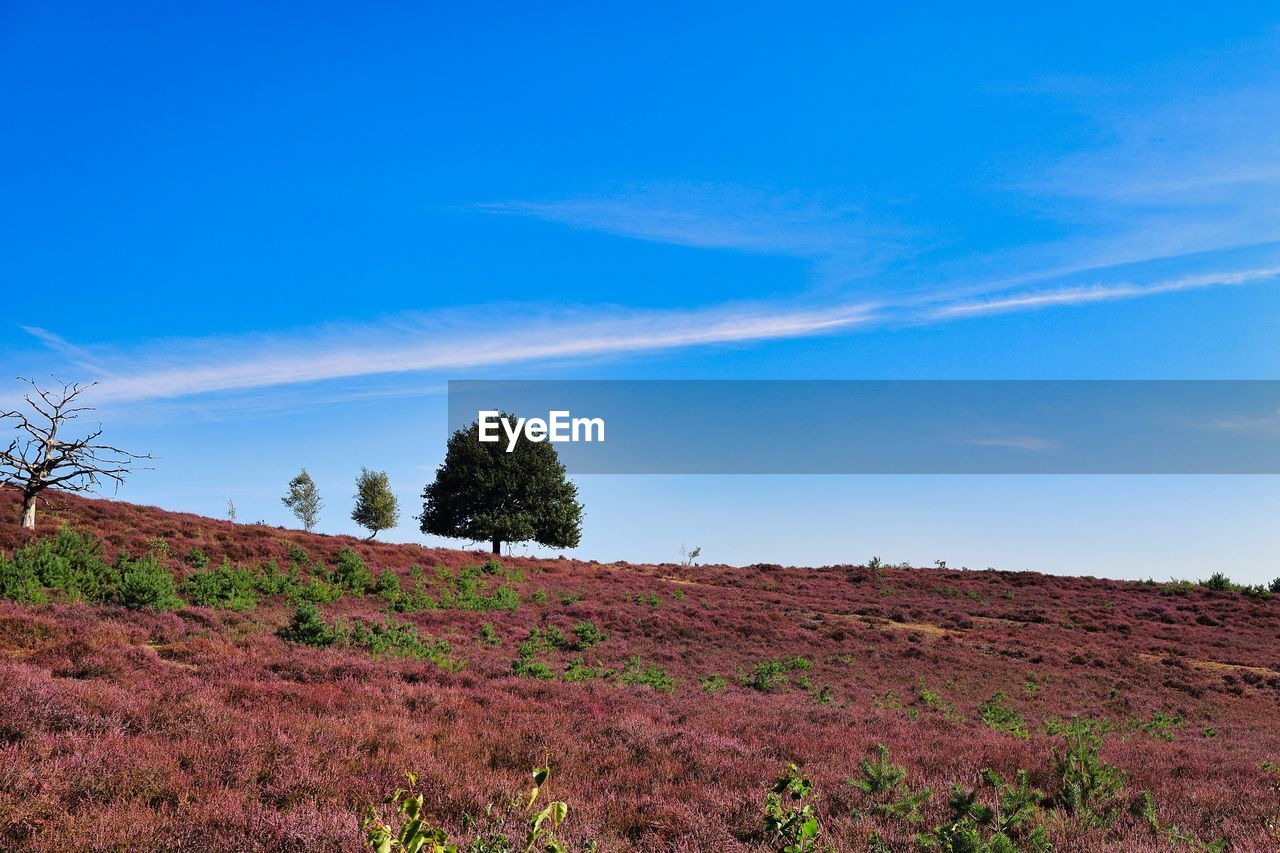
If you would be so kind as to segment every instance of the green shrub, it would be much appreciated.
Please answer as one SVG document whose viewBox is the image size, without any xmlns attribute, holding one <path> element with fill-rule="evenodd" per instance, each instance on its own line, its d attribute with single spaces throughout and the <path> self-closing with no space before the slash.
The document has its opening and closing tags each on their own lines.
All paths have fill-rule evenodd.
<svg viewBox="0 0 1280 853">
<path fill-rule="evenodd" d="M 180 609 L 182 602 L 177 596 L 173 577 L 169 569 L 160 563 L 153 553 L 149 553 L 135 560 L 122 559 L 118 566 L 120 578 L 117 594 L 121 603 L 129 609 L 147 608 L 159 611 Z"/>
<path fill-rule="evenodd" d="M 812 668 L 812 661 L 806 657 L 797 656 L 793 658 L 772 659 L 756 663 L 750 672 L 741 676 L 742 685 L 764 692 L 769 692 L 788 685 L 792 672 L 803 672 Z"/>
<path fill-rule="evenodd" d="M 343 587 L 329 582 L 317 576 L 303 586 L 295 586 L 292 597 L 297 601 L 304 601 L 319 604 L 333 603 L 343 596 Z"/>
<path fill-rule="evenodd" d="M 377 577 L 374 587 L 374 593 L 393 602 L 401 596 L 401 586 L 399 578 L 392 570 L 384 569 Z"/>
<path fill-rule="evenodd" d="M 513 662 L 512 667 L 515 674 L 544 680 L 548 680 L 555 677 L 554 673 L 546 663 L 538 659 L 538 655 L 566 648 L 570 646 L 563 634 L 553 626 L 532 628 L 526 638 L 517 646 L 517 658 Z"/>
<path fill-rule="evenodd" d="M 1110 826 L 1119 814 L 1119 800 L 1123 793 L 1123 775 L 1116 767 L 1100 760 L 1102 737 L 1084 728 L 1065 734 L 1063 750 L 1053 750 L 1055 769 L 1062 787 L 1055 801 L 1058 805 L 1086 826 Z"/>
<path fill-rule="evenodd" d="M 299 603 L 289 624 L 278 631 L 278 636 L 287 641 L 314 647 L 328 647 L 334 644 L 337 638 L 336 634 L 322 618 L 318 607 L 312 602 L 305 600 Z"/>
<path fill-rule="evenodd" d="M 1031 787 L 1027 771 L 1019 770 L 1012 783 L 1007 782 L 989 767 L 980 773 L 984 783 L 994 789 L 995 808 L 980 801 L 980 791 L 955 784 L 948 804 L 952 820 L 920 838 L 921 849 L 945 851 L 949 853 L 1042 853 L 1051 850 L 1045 828 L 1039 824 L 1043 816 L 1038 804 L 1044 797 L 1044 793 Z"/>
<path fill-rule="evenodd" d="M 534 658 L 520 656 L 511 663 L 514 674 L 541 680 L 550 680 L 555 678 L 555 674 L 545 662 Z"/>
<path fill-rule="evenodd" d="M 198 606 L 227 608 L 237 611 L 251 610 L 257 603 L 255 592 L 257 580 L 252 572 L 247 569 L 234 567 L 225 561 L 217 570 L 195 572 L 183 583 L 182 591 L 190 603 Z"/>
<path fill-rule="evenodd" d="M 337 638 L 351 647 L 364 650 L 375 656 L 384 655 L 391 657 L 431 661 L 447 668 L 455 668 L 456 664 L 449 657 L 451 646 L 447 641 L 435 639 L 426 634 L 420 634 L 414 626 L 406 622 L 397 622 L 389 619 L 383 622 L 368 622 L 357 619 L 343 637 L 339 631 Z"/>
<path fill-rule="evenodd" d="M 588 666 L 582 657 L 578 657 L 567 666 L 562 678 L 566 682 L 574 683 L 581 682 L 600 677 L 604 671 L 601 666 Z"/>
<path fill-rule="evenodd" d="M 590 620 L 585 620 L 575 625 L 572 631 L 577 640 L 578 647 L 583 649 L 595 646 L 607 640 L 608 636 L 606 632 Z"/>
<path fill-rule="evenodd" d="M 1026 740 L 1030 735 L 1025 722 L 1017 710 L 1005 704 L 1008 697 L 1004 691 L 1000 691 L 979 705 L 979 711 L 982 721 L 991 728 Z"/>
<path fill-rule="evenodd" d="M 675 683 L 675 679 L 668 675 L 666 671 L 654 665 L 644 665 L 638 657 L 633 656 L 626 661 L 622 670 L 618 676 L 618 683 L 625 686 L 647 686 L 659 692 L 673 692 Z"/>
<path fill-rule="evenodd" d="M 501 645 L 502 639 L 492 623 L 485 623 L 480 630 L 478 641 L 487 645 Z"/>
<path fill-rule="evenodd" d="M 263 564 L 255 579 L 255 590 L 260 594 L 266 596 L 297 593 L 297 586 L 294 578 L 282 572 L 274 559 Z"/>
<path fill-rule="evenodd" d="M 1168 714 L 1161 710 L 1155 710 L 1148 721 L 1136 724 L 1140 730 L 1160 740 L 1170 741 L 1174 739 L 1176 730 L 1182 725 L 1183 719 L 1180 715 L 1174 715 Z"/>
<path fill-rule="evenodd" d="M 550 761 L 532 772 L 533 787 L 524 795 L 510 797 L 505 811 L 495 809 L 492 803 L 487 810 L 488 818 L 498 829 L 476 835 L 464 849 L 469 853 L 512 853 L 521 848 L 503 831 L 508 821 L 518 819 L 524 822 L 523 848 L 526 853 L 568 853 L 568 848 L 556 835 L 568 816 L 568 805 L 562 801 L 554 801 L 535 812 L 535 802 L 546 787 L 550 776 Z M 388 801 L 395 810 L 400 826 L 384 823 L 372 806 L 367 808 L 359 826 L 366 846 L 380 853 L 399 851 L 406 853 L 458 853 L 460 843 L 450 843 L 446 829 L 431 826 L 424 811 L 424 796 L 416 791 L 417 775 L 406 772 L 408 788 L 396 790 Z M 596 850 L 596 841 L 587 841 L 582 850 Z"/>
<path fill-rule="evenodd" d="M 46 537 L 18 549 L 8 558 L 0 557 L 0 596 L 24 603 L 39 603 L 54 599 L 70 601 L 107 601 L 113 596 L 118 585 L 118 567 L 113 567 L 101 556 L 101 542 L 89 534 L 63 527 L 53 537 Z"/>
<path fill-rule="evenodd" d="M 311 563 L 311 559 L 309 555 L 305 550 L 293 543 L 286 543 L 286 549 L 291 565 L 299 569 Z"/>
<path fill-rule="evenodd" d="M 1217 591 L 1227 591 L 1232 590 L 1235 586 L 1227 575 L 1220 571 L 1214 573 L 1207 579 L 1203 579 L 1199 581 L 1200 586 Z"/>
<path fill-rule="evenodd" d="M 197 570 L 205 568 L 209 564 L 209 559 L 203 550 L 198 547 L 192 547 L 184 557 L 185 561 L 191 566 Z"/>
<path fill-rule="evenodd" d="M 518 648 L 518 653 L 525 657 L 542 652 L 551 652 L 561 649 L 566 649 L 571 646 L 561 631 L 553 626 L 546 626 L 540 628 L 536 627 L 530 630 L 529 634 Z"/>
<path fill-rule="evenodd" d="M 1228 849 L 1226 839 L 1219 837 L 1208 843 L 1202 842 L 1195 834 L 1183 830 L 1173 824 L 1165 824 L 1159 819 L 1156 802 L 1150 791 L 1144 790 L 1141 796 L 1131 807 L 1131 812 L 1145 821 L 1155 835 L 1167 837 L 1170 850 L 1184 847 L 1209 853 L 1222 853 Z"/>
<path fill-rule="evenodd" d="M 723 690 L 727 687 L 728 683 L 723 677 L 718 674 L 711 674 L 702 678 L 699 683 L 703 690 L 707 692 L 718 692 Z"/>
<path fill-rule="evenodd" d="M 0 597 L 24 604 L 46 603 L 48 597 L 35 572 L 30 564 L 19 560 L 10 558 L 0 552 Z"/>
<path fill-rule="evenodd" d="M 359 554 L 349 547 L 345 547 L 340 550 L 331 581 L 346 590 L 358 594 L 364 594 L 373 584 L 372 574 Z"/>
<path fill-rule="evenodd" d="M 492 573 L 483 566 L 466 566 L 459 570 L 456 576 L 443 567 L 437 569 L 437 584 L 443 587 L 438 600 L 433 600 L 425 593 L 425 583 L 419 583 L 417 592 L 425 609 L 433 607 L 474 611 L 513 611 L 518 609 L 520 602 L 518 593 L 511 587 L 500 583 L 490 591 L 488 578 Z"/>
<path fill-rule="evenodd" d="M 848 779 L 847 783 L 862 793 L 869 802 L 868 810 L 871 814 L 916 823 L 923 819 L 919 809 L 931 795 L 931 789 L 912 790 L 907 783 L 907 772 L 905 768 L 891 762 L 888 748 L 882 744 L 876 744 L 874 758 L 864 758 L 860 760 L 861 777 Z"/>
</svg>

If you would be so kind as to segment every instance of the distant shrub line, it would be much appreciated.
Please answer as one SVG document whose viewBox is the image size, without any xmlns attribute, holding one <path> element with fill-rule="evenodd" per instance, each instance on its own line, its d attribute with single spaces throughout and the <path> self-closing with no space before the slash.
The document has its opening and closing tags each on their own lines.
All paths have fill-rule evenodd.
<svg viewBox="0 0 1280 853">
<path fill-rule="evenodd" d="M 292 543 L 286 543 L 288 570 L 272 559 L 254 567 L 234 565 L 227 559 L 212 569 L 207 553 L 195 546 L 179 560 L 193 570 L 180 585 L 175 579 L 168 544 L 163 538 L 150 540 L 146 554 L 136 558 L 122 552 L 114 561 L 104 558 L 102 541 L 66 526 L 56 534 L 39 539 L 8 554 L 0 553 L 0 598 L 26 604 L 57 602 L 117 603 L 132 609 L 177 610 L 187 605 L 245 611 L 254 609 L 262 599 L 283 595 L 296 603 L 329 604 L 348 594 L 381 596 L 392 611 L 404 613 L 435 609 L 488 610 L 517 610 L 521 603 L 514 585 L 524 577 L 518 569 L 503 568 L 496 560 L 454 571 L 439 566 L 429 581 L 418 566 L 410 570 L 412 589 L 402 590 L 399 576 L 387 569 L 375 576 L 356 550 L 342 547 L 332 571 Z"/>
</svg>

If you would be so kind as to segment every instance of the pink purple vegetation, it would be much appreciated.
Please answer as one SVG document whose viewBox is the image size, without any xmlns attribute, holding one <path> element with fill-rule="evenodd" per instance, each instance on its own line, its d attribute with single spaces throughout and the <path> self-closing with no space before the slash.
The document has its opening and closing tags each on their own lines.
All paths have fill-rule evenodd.
<svg viewBox="0 0 1280 853">
<path fill-rule="evenodd" d="M 899 822 L 852 816 L 859 794 L 844 782 L 876 743 L 885 743 L 916 785 L 933 788 L 925 823 L 943 822 L 950 783 L 976 784 L 980 768 L 1028 769 L 1037 788 L 1053 789 L 1051 750 L 1063 739 L 1045 733 L 1046 721 L 1078 715 L 1111 722 L 1101 756 L 1125 771 L 1128 798 L 1150 789 L 1163 819 L 1204 840 L 1222 837 L 1236 850 L 1276 849 L 1280 824 L 1279 777 L 1263 763 L 1280 761 L 1280 601 L 1194 588 L 1163 594 L 1159 586 L 1022 573 L 899 569 L 636 565 L 503 557 L 523 574 L 517 611 L 429 610 L 397 617 L 451 644 L 460 672 L 425 661 L 375 659 L 361 650 L 305 648 L 275 636 L 294 610 L 281 595 L 246 612 L 190 607 L 168 614 L 90 604 L 0 605 L 0 847 L 8 849 L 350 849 L 358 847 L 357 814 L 416 770 L 430 815 L 455 832 L 489 803 L 521 788 L 547 748 L 554 768 L 548 794 L 570 804 L 567 839 L 598 838 L 601 850 L 765 850 L 760 820 L 764 791 L 788 761 L 797 761 L 814 782 L 826 840 L 843 850 L 864 850 L 871 831 L 903 845 L 918 831 Z M 105 539 L 107 550 L 142 554 L 155 536 L 166 539 L 178 576 L 191 572 L 177 557 L 198 546 L 216 564 L 287 563 L 286 542 L 333 566 L 342 547 L 356 549 L 375 573 L 390 568 L 407 584 L 410 568 L 483 564 L 489 555 L 388 544 L 222 521 L 110 501 L 59 497 L 41 516 L 38 537 L 67 524 Z M 593 620 L 609 637 L 595 648 L 541 655 L 557 675 L 575 658 L 617 669 L 633 656 L 677 679 L 672 693 L 600 679 L 568 684 L 513 675 L 517 644 L 536 626 L 554 625 L 567 635 L 582 620 Z M 1125 811 L 1108 830 L 1050 825 L 1057 849 L 1168 850 L 1142 819 Z M 764 660 L 810 658 L 812 668 L 767 692 L 743 685 L 739 674 Z M 1027 725 L 1026 739 L 986 726 L 979 706 L 1001 690 Z M 327 620 L 384 617 L 384 599 L 349 594 L 322 608 Z M 0 550 L 26 543 L 12 493 L 0 493 Z M 502 637 L 499 645 L 477 640 L 486 622 Z M 711 693 L 700 682 L 715 674 L 728 685 Z"/>
</svg>

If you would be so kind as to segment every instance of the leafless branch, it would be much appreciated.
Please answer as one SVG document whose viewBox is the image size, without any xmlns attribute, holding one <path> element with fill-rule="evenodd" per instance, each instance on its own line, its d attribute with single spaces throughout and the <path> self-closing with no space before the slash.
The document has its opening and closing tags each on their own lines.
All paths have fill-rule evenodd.
<svg viewBox="0 0 1280 853">
<path fill-rule="evenodd" d="M 97 384 L 65 383 L 53 378 L 59 387 L 43 388 L 33 380 L 20 378 L 34 389 L 23 398 L 35 415 L 18 410 L 0 412 L 0 421 L 12 421 L 13 429 L 19 433 L 0 454 L 0 483 L 17 486 L 24 494 L 24 525 L 34 525 L 34 500 L 46 489 L 80 492 L 93 491 L 105 481 L 110 481 L 117 490 L 130 472 L 148 469 L 135 463 L 152 458 L 150 454 L 137 454 L 97 441 L 103 432 L 100 425 L 83 437 L 70 440 L 59 437 L 59 431 L 82 413 L 94 411 L 91 406 L 75 405 L 82 394 Z"/>
</svg>

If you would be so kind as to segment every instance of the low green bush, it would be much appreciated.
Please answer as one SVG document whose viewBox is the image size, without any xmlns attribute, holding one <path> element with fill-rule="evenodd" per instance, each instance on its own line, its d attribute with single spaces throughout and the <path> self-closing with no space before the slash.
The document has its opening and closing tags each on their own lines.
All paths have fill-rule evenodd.
<svg viewBox="0 0 1280 853">
<path fill-rule="evenodd" d="M 135 560 L 122 559 L 118 565 L 120 579 L 117 594 L 122 605 L 133 610 L 145 608 L 160 611 L 180 609 L 182 602 L 178 597 L 172 573 L 153 553 L 149 553 Z"/>
<path fill-rule="evenodd" d="M 319 610 L 315 603 L 304 600 L 298 604 L 289 624 L 277 633 L 283 640 L 319 648 L 332 646 L 337 638 L 336 634 L 321 617 Z"/>
<path fill-rule="evenodd" d="M 182 593 L 192 605 L 208 607 L 217 607 L 240 611 L 252 609 L 256 604 L 257 579 L 252 571 L 242 568 L 236 568 L 226 561 L 216 569 L 194 572 L 183 584 Z"/>
</svg>

